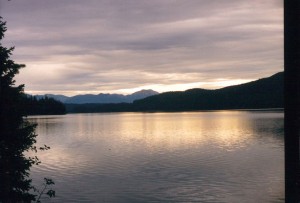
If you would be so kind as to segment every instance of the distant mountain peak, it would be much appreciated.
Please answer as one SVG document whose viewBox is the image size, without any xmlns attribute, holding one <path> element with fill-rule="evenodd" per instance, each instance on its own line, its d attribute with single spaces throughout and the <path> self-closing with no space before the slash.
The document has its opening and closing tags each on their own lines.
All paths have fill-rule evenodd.
<svg viewBox="0 0 300 203">
<path fill-rule="evenodd" d="M 116 94 L 102 93 L 96 94 L 98 95 L 92 94 L 85 94 L 77 95 L 70 97 L 69 97 L 62 95 L 46 94 L 48 95 L 35 95 L 38 97 L 44 97 L 46 96 L 60 101 L 64 103 L 82 104 L 87 103 L 103 103 L 101 104 L 108 103 L 132 103 L 134 100 L 141 99 L 151 96 L 159 94 L 159 93 L 150 89 L 145 90 L 145 89 L 138 91 L 128 95 Z"/>
<path fill-rule="evenodd" d="M 151 96 L 154 95 L 159 94 L 159 93 L 153 90 L 149 89 L 143 89 L 141 90 L 140 90 L 131 94 L 132 95 L 142 94 Z"/>
</svg>

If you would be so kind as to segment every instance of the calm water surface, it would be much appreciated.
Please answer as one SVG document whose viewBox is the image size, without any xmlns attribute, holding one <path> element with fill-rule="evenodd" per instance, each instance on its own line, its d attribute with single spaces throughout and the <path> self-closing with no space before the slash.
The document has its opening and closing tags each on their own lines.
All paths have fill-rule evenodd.
<svg viewBox="0 0 300 203">
<path fill-rule="evenodd" d="M 43 202 L 109 202 L 117 203 L 154 202 L 165 202 L 246 203 L 284 202 L 284 171 L 283 112 L 233 111 L 218 111 L 216 112 L 159 113 L 122 113 L 100 114 L 72 114 L 61 116 L 39 116 L 29 117 L 30 121 L 38 123 L 37 131 L 39 145 L 47 144 L 52 148 L 48 151 L 39 153 L 42 164 L 33 168 L 31 173 L 35 184 L 39 185 L 44 177 L 51 177 L 55 182 L 56 198 L 49 200 L 45 198 Z"/>
</svg>

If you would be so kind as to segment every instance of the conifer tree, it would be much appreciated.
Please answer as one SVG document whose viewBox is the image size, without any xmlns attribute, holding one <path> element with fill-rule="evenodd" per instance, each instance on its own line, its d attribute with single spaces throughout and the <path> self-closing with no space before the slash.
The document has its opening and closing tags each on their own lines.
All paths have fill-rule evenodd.
<svg viewBox="0 0 300 203">
<path fill-rule="evenodd" d="M 36 142 L 35 125 L 30 123 L 24 119 L 24 111 L 23 107 L 24 93 L 24 85 L 16 86 L 14 78 L 25 65 L 15 63 L 11 58 L 14 47 L 7 48 L 2 45 L 2 41 L 6 30 L 6 22 L 3 22 L 0 15 L 0 203 L 15 202 L 30 202 L 36 199 L 35 191 L 29 176 L 29 172 L 32 165 L 40 163 L 37 157 L 29 157 L 25 155 L 26 152 L 31 151 L 37 152 Z M 47 149 L 47 146 L 41 149 Z"/>
</svg>

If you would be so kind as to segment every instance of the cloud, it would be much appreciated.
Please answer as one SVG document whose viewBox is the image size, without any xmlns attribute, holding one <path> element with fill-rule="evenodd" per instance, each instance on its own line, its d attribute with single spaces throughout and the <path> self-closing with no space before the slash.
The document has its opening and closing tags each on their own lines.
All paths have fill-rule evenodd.
<svg viewBox="0 0 300 203">
<path fill-rule="evenodd" d="M 237 81 L 255 79 L 268 76 L 283 69 L 283 13 L 282 2 L 278 0 L 255 1 L 237 0 L 185 0 L 181 1 L 169 0 L 105 0 L 69 1 L 63 0 L 41 1 L 37 0 L 15 1 L 9 1 L 0 0 L 3 8 L 1 14 L 7 22 L 8 29 L 5 40 L 5 45 L 9 46 L 16 45 L 16 50 L 14 56 L 15 61 L 28 65 L 18 77 L 18 83 L 25 83 L 27 91 L 45 91 L 54 93 L 67 92 L 73 95 L 76 91 L 97 92 L 111 92 L 125 90 L 129 92 L 145 86 L 166 87 L 171 88 L 188 87 L 192 84 L 208 87 L 212 82 L 225 79 Z"/>
</svg>

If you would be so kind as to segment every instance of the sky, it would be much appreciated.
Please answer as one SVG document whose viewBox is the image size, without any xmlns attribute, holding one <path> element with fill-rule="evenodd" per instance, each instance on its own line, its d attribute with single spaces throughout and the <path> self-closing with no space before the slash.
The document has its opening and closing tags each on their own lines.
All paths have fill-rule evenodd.
<svg viewBox="0 0 300 203">
<path fill-rule="evenodd" d="M 0 0 L 0 14 L 7 23 L 7 31 L 2 44 L 7 47 L 16 46 L 12 57 L 16 63 L 26 64 L 26 68 L 22 69 L 16 78 L 17 84 L 25 84 L 25 92 L 32 94 L 62 94 L 70 96 L 80 94 L 118 93 L 129 94 L 142 89 L 152 89 L 159 92 L 174 91 L 180 91 L 193 88 L 215 89 L 231 85 L 239 84 L 270 76 L 283 70 L 283 0 L 148 0 L 9 0 Z"/>
</svg>

